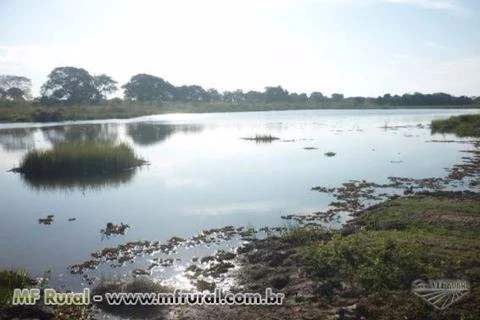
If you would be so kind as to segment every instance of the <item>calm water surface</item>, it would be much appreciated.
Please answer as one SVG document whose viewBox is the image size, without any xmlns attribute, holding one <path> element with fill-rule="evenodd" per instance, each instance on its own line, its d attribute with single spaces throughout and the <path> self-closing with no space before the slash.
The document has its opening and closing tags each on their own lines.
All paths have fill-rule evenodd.
<svg viewBox="0 0 480 320">
<path fill-rule="evenodd" d="M 227 225 L 246 226 L 284 225 L 280 215 L 295 213 L 307 213 L 325 209 L 331 199 L 328 195 L 310 191 L 314 185 L 337 186 L 348 179 L 362 179 L 382 183 L 390 176 L 419 178 L 445 175 L 445 168 L 460 162 L 465 145 L 446 143 L 427 143 L 432 139 L 451 139 L 453 136 L 431 135 L 427 126 L 431 120 L 445 118 L 452 115 L 479 112 L 475 110 L 435 110 L 294 111 L 241 113 L 167 115 L 152 116 L 129 120 L 112 120 L 41 125 L 37 124 L 0 124 L 0 268 L 24 268 L 37 276 L 49 268 L 55 272 L 53 282 L 62 282 L 68 266 L 87 259 L 90 253 L 102 248 L 133 240 L 165 240 L 175 236 L 189 237 L 205 229 Z M 30 149 L 47 149 L 57 144 L 74 140 L 124 141 L 133 146 L 137 154 L 150 162 L 149 166 L 118 179 L 85 182 L 77 181 L 25 181 L 20 175 L 6 171 L 18 165 L 22 156 Z M 132 227 L 125 235 L 102 239 L 99 232 L 108 222 L 127 223 Z M 240 138 L 266 133 L 281 138 L 273 143 L 254 143 Z M 55 218 L 53 225 L 40 225 L 37 219 L 53 213 Z M 335 158 L 323 156 L 328 151 L 336 152 Z M 384 126 L 407 126 L 394 130 Z M 319 149 L 306 151 L 304 147 L 314 147 Z M 334 225 L 342 222 L 342 217 Z"/>
</svg>

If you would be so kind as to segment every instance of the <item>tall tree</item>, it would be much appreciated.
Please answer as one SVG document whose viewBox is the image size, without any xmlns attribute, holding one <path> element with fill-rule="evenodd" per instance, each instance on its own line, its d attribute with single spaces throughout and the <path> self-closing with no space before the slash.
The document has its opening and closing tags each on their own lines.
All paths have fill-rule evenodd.
<svg viewBox="0 0 480 320">
<path fill-rule="evenodd" d="M 177 99 L 183 101 L 195 101 L 199 102 L 203 101 L 204 102 L 209 101 L 209 96 L 207 92 L 200 86 L 196 85 L 192 85 L 188 86 L 184 85 L 185 86 L 178 87 L 176 88 L 177 92 Z"/>
<path fill-rule="evenodd" d="M 287 90 L 284 90 L 281 86 L 277 86 L 275 87 L 265 87 L 265 98 L 266 102 L 271 102 L 288 101 L 289 99 L 289 94 Z"/>
<path fill-rule="evenodd" d="M 12 87 L 8 89 L 5 94 L 7 99 L 16 100 L 24 100 L 25 98 L 25 92 L 21 89 L 17 87 Z"/>
<path fill-rule="evenodd" d="M 217 92 L 219 91 L 213 88 L 211 88 L 207 90 L 207 93 L 209 97 L 209 100 L 213 102 L 217 102 L 222 100 L 222 96 L 221 93 Z"/>
<path fill-rule="evenodd" d="M 57 67 L 49 74 L 47 82 L 42 86 L 41 90 L 42 100 L 50 102 L 81 103 L 90 103 L 98 101 L 99 93 L 96 88 L 94 79 L 85 69 L 72 67 Z"/>
<path fill-rule="evenodd" d="M 252 90 L 245 93 L 245 100 L 250 103 L 260 103 L 265 102 L 264 99 L 265 101 L 264 93 L 258 91 L 254 91 Z"/>
<path fill-rule="evenodd" d="M 312 92 L 310 95 L 309 100 L 312 102 L 317 103 L 322 102 L 326 100 L 325 96 L 320 92 Z"/>
<path fill-rule="evenodd" d="M 147 74 L 137 74 L 130 79 L 130 81 L 122 86 L 124 90 L 125 99 L 133 100 L 138 101 L 151 101 L 170 100 L 174 100 L 177 95 L 177 89 L 173 85 L 166 81 L 161 78 L 151 75 Z"/>
<path fill-rule="evenodd" d="M 339 102 L 343 100 L 344 99 L 344 95 L 342 94 L 337 93 L 333 93 L 331 96 L 332 101 L 337 102 Z"/>
<path fill-rule="evenodd" d="M 117 86 L 117 82 L 114 80 L 109 76 L 105 74 L 101 74 L 93 77 L 94 85 L 99 94 L 101 100 L 106 100 L 108 94 L 110 94 L 118 90 Z"/>
<path fill-rule="evenodd" d="M 15 88 L 20 90 L 13 90 L 11 93 L 18 98 L 25 99 L 31 99 L 31 80 L 27 78 L 22 76 L 10 75 L 0 75 L 0 89 L 2 90 L 3 94 L 0 93 L 0 99 L 2 95 L 7 98 L 6 92 L 10 89 Z M 21 90 L 22 94 L 19 98 L 18 96 Z"/>
</svg>

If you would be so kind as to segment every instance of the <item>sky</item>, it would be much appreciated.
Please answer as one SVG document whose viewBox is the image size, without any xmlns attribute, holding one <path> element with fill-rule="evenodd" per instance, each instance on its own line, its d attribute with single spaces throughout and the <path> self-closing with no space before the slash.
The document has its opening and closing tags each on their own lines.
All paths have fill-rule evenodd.
<svg viewBox="0 0 480 320">
<path fill-rule="evenodd" d="M 328 95 L 341 92 L 347 96 L 377 96 L 387 93 L 398 94 L 418 92 L 428 93 L 445 92 L 456 95 L 480 96 L 480 0 L 219 0 L 135 0 L 89 0 L 79 1 L 45 0 L 0 0 L 0 74 L 22 75 L 32 79 L 34 95 L 38 95 L 41 86 L 55 67 L 64 66 L 82 67 L 92 74 L 108 74 L 123 85 L 135 74 L 146 73 L 160 77 L 175 85 L 199 85 L 220 90 L 263 90 L 265 86 L 280 85 L 291 92 L 307 92 L 318 91 Z"/>
</svg>

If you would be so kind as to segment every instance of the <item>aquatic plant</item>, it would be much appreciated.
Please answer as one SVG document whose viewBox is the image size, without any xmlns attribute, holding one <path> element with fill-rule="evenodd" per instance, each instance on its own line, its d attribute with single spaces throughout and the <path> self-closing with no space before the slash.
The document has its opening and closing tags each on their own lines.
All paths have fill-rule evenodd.
<svg viewBox="0 0 480 320">
<path fill-rule="evenodd" d="M 447 119 L 439 120 L 433 120 L 431 123 L 431 133 L 453 133 L 460 137 L 465 137 L 469 136 L 474 137 L 480 137 L 480 115 L 477 114 L 473 115 L 467 115 L 453 116 Z"/>
<path fill-rule="evenodd" d="M 76 142 L 75 143 L 61 144 L 56 146 L 50 150 L 34 150 L 29 152 L 23 157 L 20 167 L 12 170 L 21 173 L 28 178 L 63 178 L 99 176 L 121 173 L 146 163 L 143 159 L 138 158 L 131 147 L 124 143 L 116 145 L 112 143 Z"/>
<path fill-rule="evenodd" d="M 255 136 L 251 137 L 244 137 L 241 139 L 245 140 L 249 140 L 254 141 L 259 143 L 266 142 L 271 142 L 275 140 L 277 140 L 280 138 L 267 134 L 256 134 Z"/>
<path fill-rule="evenodd" d="M 36 283 L 27 273 L 26 271 L 20 270 L 2 270 L 0 273 L 0 307 L 8 303 L 12 297 L 14 288 L 26 288 L 30 287 Z"/>
<path fill-rule="evenodd" d="M 129 225 L 127 224 L 120 223 L 120 225 L 116 225 L 110 222 L 108 222 L 105 229 L 101 229 L 100 233 L 103 235 L 108 237 L 109 236 L 113 234 L 119 234 L 124 235 L 126 231 L 129 227 Z"/>
<path fill-rule="evenodd" d="M 53 222 L 53 218 L 54 216 L 55 215 L 51 214 L 49 215 L 45 218 L 39 218 L 38 220 L 39 224 L 42 224 L 49 225 Z"/>
</svg>

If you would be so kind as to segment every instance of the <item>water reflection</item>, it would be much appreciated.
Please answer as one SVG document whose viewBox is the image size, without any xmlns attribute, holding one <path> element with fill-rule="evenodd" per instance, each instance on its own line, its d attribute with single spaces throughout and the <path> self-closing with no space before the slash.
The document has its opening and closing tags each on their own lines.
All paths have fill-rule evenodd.
<svg viewBox="0 0 480 320">
<path fill-rule="evenodd" d="M 41 130 L 46 140 L 55 145 L 67 142 L 75 142 L 80 141 L 85 142 L 89 141 L 102 142 L 113 142 L 117 140 L 118 136 L 118 124 L 112 123 L 105 123 L 103 124 L 94 124 L 80 125 L 47 127 L 41 128 Z"/>
<path fill-rule="evenodd" d="M 162 141 L 168 138 L 172 135 L 179 132 L 184 133 L 197 133 L 201 131 L 202 125 L 186 124 L 175 125 L 169 124 L 149 123 L 141 122 L 133 123 L 127 124 L 127 133 L 132 139 L 136 144 L 146 146 L 153 145 Z"/>
<path fill-rule="evenodd" d="M 35 146 L 34 137 L 35 128 L 17 128 L 13 129 L 4 129 L 0 130 L 0 144 L 5 151 L 10 152 L 20 151 L 28 149 L 31 149 Z"/>
<path fill-rule="evenodd" d="M 119 187 L 124 184 L 131 182 L 135 174 L 138 169 L 134 168 L 120 173 L 112 173 L 100 175 L 82 176 L 56 176 L 52 177 L 40 176 L 33 176 L 21 174 L 22 179 L 26 185 L 36 190 L 61 190 L 72 191 L 76 189 L 85 190 L 99 190 L 108 187 Z"/>
</svg>

